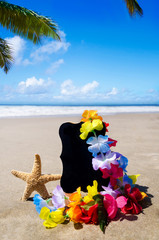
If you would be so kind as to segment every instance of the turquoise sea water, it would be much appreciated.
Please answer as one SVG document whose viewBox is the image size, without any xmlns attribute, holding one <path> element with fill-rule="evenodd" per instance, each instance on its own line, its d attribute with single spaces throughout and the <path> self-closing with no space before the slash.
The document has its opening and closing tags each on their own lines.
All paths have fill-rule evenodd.
<svg viewBox="0 0 159 240">
<path fill-rule="evenodd" d="M 91 110 L 89 109 L 97 110 L 99 114 L 106 115 L 124 113 L 159 113 L 159 105 L 153 105 L 149 106 L 143 105 L 122 105 L 96 106 L 60 106 L 40 105 L 0 105 L 0 118 L 11 117 L 25 117 L 46 116 L 58 116 L 77 115 L 81 115 L 85 109 Z"/>
</svg>

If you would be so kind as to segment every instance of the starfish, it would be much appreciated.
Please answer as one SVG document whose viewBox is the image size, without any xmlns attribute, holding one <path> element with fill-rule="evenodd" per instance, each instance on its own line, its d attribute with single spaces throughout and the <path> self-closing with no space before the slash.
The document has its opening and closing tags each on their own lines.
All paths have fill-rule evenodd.
<svg viewBox="0 0 159 240">
<path fill-rule="evenodd" d="M 24 201 L 28 199 L 34 190 L 35 191 L 36 191 L 45 199 L 49 197 L 51 197 L 50 196 L 46 188 L 45 184 L 50 181 L 58 180 L 62 177 L 61 176 L 60 174 L 41 174 L 41 160 L 39 155 L 37 154 L 35 154 L 35 158 L 33 166 L 31 173 L 29 173 L 13 170 L 11 172 L 13 175 L 27 182 L 22 198 L 22 201 Z"/>
</svg>

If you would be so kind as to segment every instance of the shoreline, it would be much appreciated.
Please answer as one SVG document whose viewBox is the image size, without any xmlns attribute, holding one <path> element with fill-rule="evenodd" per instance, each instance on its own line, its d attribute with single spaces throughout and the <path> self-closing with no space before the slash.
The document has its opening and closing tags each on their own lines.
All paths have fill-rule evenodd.
<svg viewBox="0 0 159 240">
<path fill-rule="evenodd" d="M 159 106 L 33 106 L 35 105 L 27 106 L 29 105 L 25 106 L 24 105 L 20 106 L 1 106 L 0 104 L 0 119 L 3 118 L 17 118 L 22 117 L 20 118 L 27 117 L 65 117 L 72 116 L 70 117 L 77 116 L 81 116 L 85 109 L 94 110 L 94 109 L 98 111 L 98 114 L 104 116 L 108 115 L 125 114 L 133 114 L 140 113 L 138 114 L 147 113 L 159 113 Z"/>
<path fill-rule="evenodd" d="M 66 114 L 62 115 L 62 114 L 60 115 L 38 115 L 22 116 L 8 116 L 0 117 L 0 120 L 7 119 L 32 119 L 36 118 L 34 119 L 40 118 L 38 119 L 45 118 L 54 118 L 52 119 L 58 118 L 62 119 L 62 118 L 66 119 L 64 118 L 78 118 L 78 117 L 82 118 L 81 115 L 82 114 Z M 104 117 L 103 118 L 108 116 L 123 115 L 139 115 L 137 114 L 141 115 L 144 114 L 142 115 L 155 114 L 159 114 L 159 112 L 120 112 L 118 113 L 110 113 L 100 114 Z"/>
</svg>

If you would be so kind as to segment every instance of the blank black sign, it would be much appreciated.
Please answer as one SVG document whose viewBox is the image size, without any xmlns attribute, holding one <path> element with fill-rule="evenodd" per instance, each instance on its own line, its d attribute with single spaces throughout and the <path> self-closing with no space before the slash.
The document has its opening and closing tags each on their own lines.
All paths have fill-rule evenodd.
<svg viewBox="0 0 159 240">
<path fill-rule="evenodd" d="M 100 170 L 95 171 L 92 166 L 92 155 L 88 150 L 88 146 L 90 146 L 86 143 L 87 139 L 91 136 L 95 136 L 91 133 L 90 132 L 86 140 L 82 140 L 79 135 L 80 135 L 80 131 L 81 125 L 82 123 L 73 124 L 73 123 L 68 122 L 63 124 L 62 124 L 59 130 L 59 134 L 62 142 L 62 152 L 60 157 L 62 161 L 63 167 L 63 171 L 61 181 L 61 186 L 66 193 L 71 193 L 75 191 L 80 186 L 81 186 L 81 190 L 85 192 L 88 185 L 93 185 L 93 180 L 97 180 L 98 182 L 98 191 L 102 191 L 102 185 L 107 187 L 109 180 L 110 179 L 104 179 L 102 178 L 102 174 Z M 105 129 L 105 125 L 103 122 L 103 129 L 100 131 L 96 131 L 97 136 L 101 134 L 101 135 L 105 135 L 106 127 Z"/>
</svg>

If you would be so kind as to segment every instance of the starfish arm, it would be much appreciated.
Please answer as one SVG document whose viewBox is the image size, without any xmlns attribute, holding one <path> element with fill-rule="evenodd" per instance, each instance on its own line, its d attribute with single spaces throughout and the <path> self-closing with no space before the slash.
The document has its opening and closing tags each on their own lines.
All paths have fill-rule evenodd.
<svg viewBox="0 0 159 240">
<path fill-rule="evenodd" d="M 22 201 L 26 201 L 30 196 L 33 191 L 34 191 L 34 187 L 32 185 L 28 184 L 27 184 L 22 197 Z"/>
<path fill-rule="evenodd" d="M 61 175 L 59 174 L 45 174 L 41 176 L 40 176 L 39 180 L 41 184 L 42 183 L 44 184 L 50 181 L 53 181 L 61 179 Z"/>
<path fill-rule="evenodd" d="M 21 171 L 12 170 L 11 173 L 15 176 L 25 181 L 27 181 L 28 176 L 29 178 L 30 173 L 21 172 Z"/>
<path fill-rule="evenodd" d="M 45 185 L 44 184 L 40 184 L 36 186 L 35 189 L 41 196 L 41 197 L 45 199 L 50 197 L 50 196 L 47 190 Z"/>
<path fill-rule="evenodd" d="M 35 178 L 39 178 L 41 174 L 41 160 L 39 155 L 37 154 L 35 154 L 35 158 L 34 163 L 32 170 L 32 172 L 31 172 L 34 176 Z"/>
</svg>

